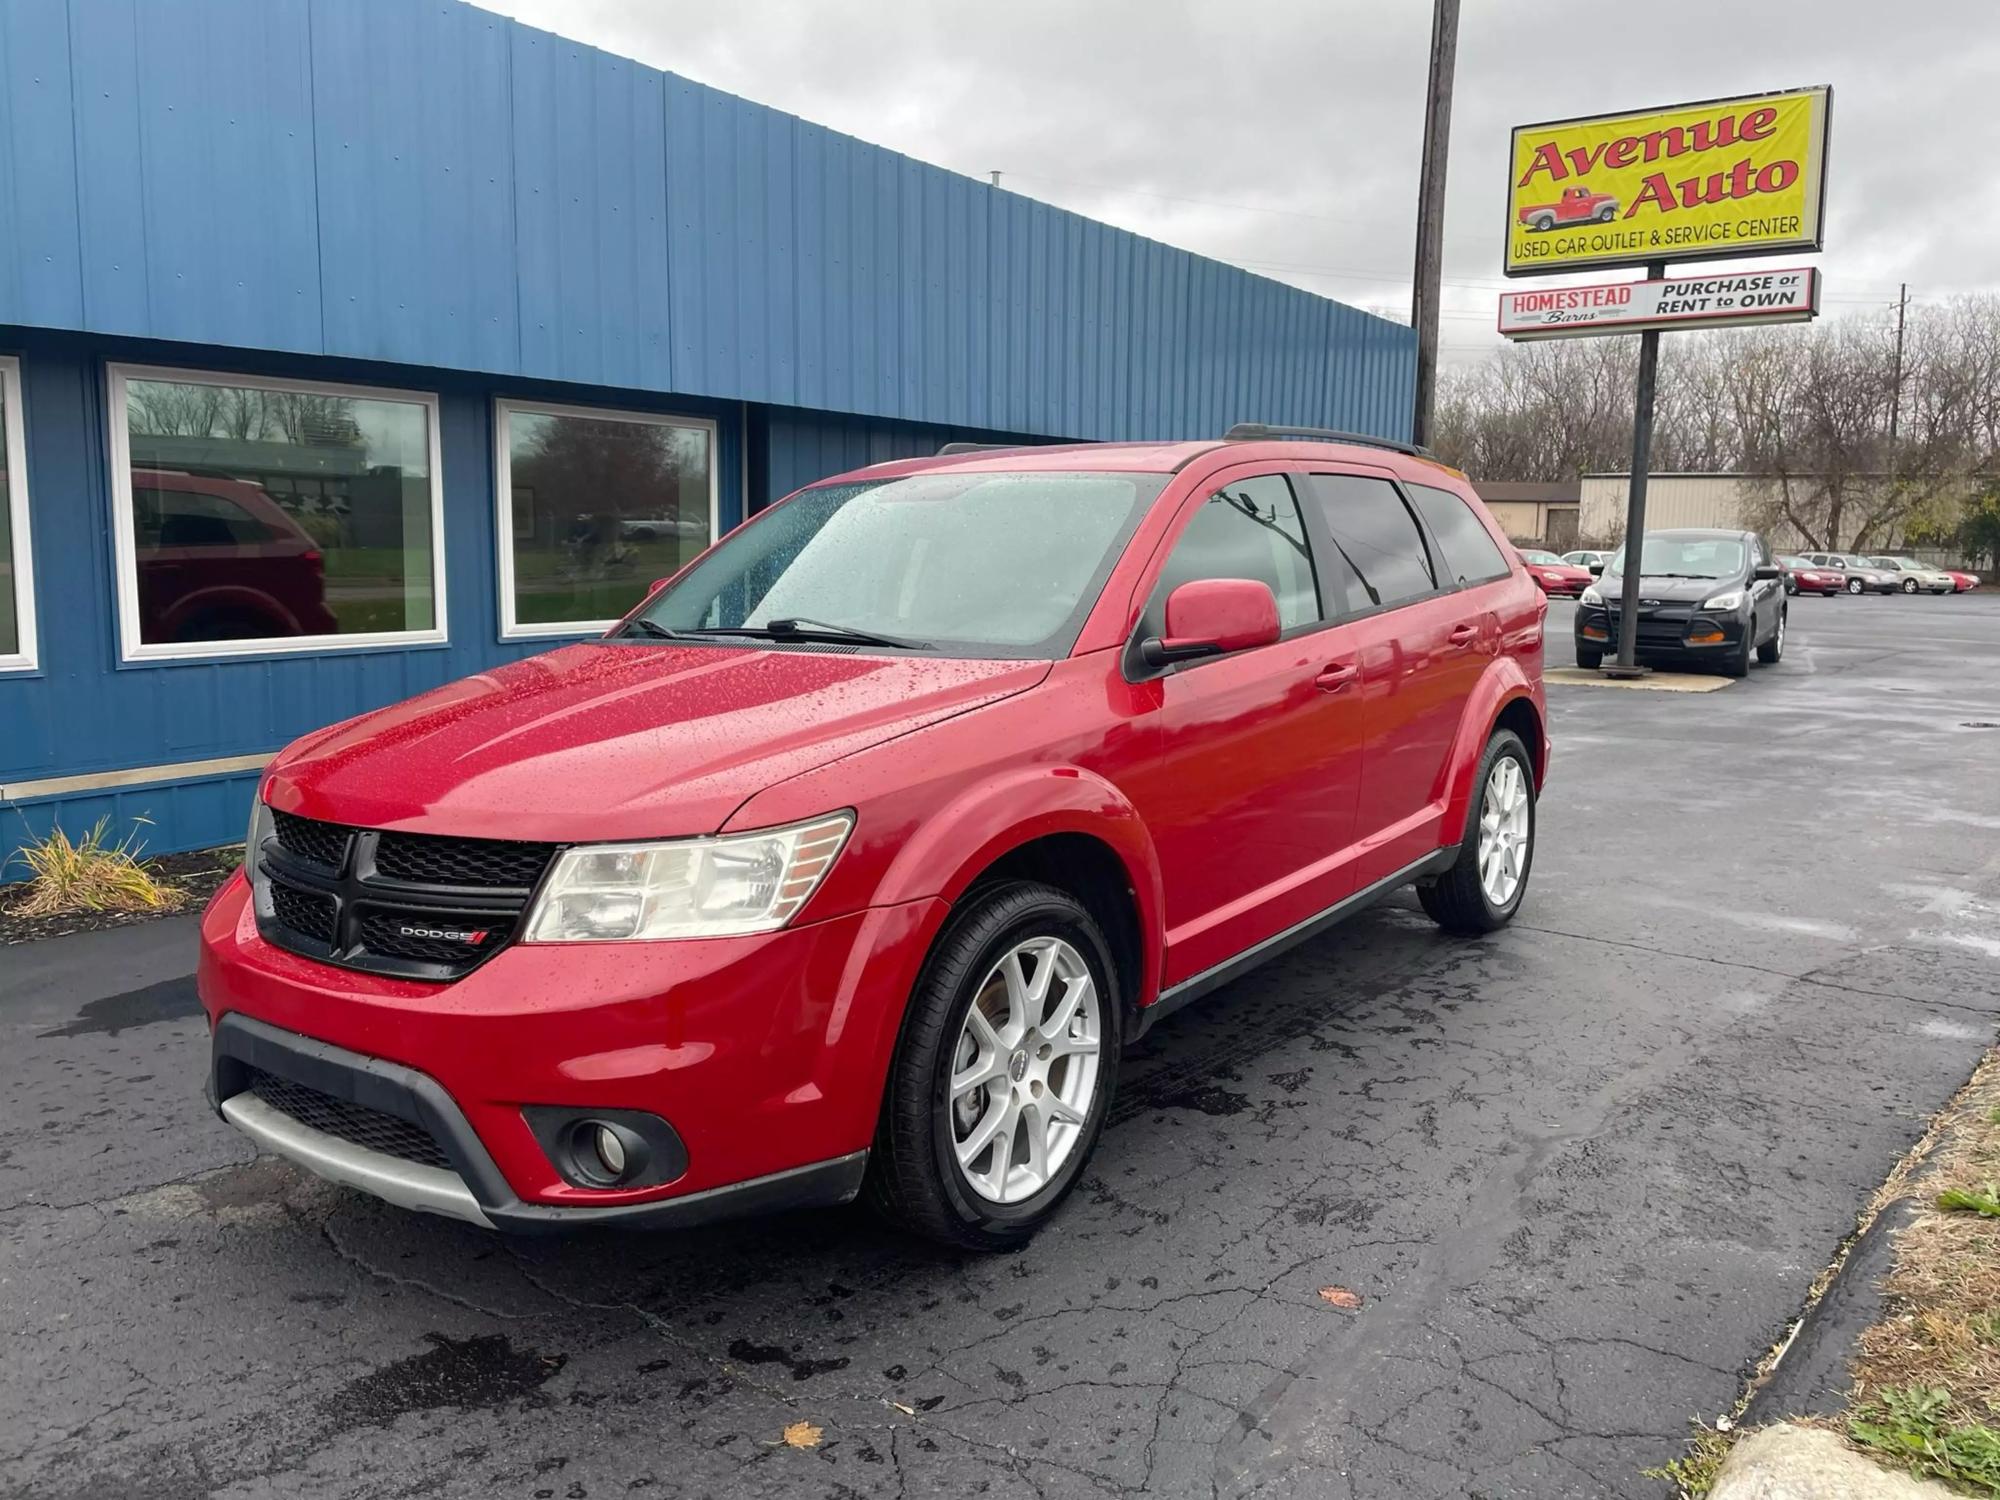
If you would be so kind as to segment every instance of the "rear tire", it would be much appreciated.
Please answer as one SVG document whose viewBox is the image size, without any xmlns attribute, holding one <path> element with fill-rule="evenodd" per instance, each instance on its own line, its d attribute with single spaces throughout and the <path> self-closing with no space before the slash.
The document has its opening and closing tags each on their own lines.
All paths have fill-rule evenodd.
<svg viewBox="0 0 2000 1500">
<path fill-rule="evenodd" d="M 944 1243 L 988 1251 L 1020 1248 L 1055 1213 L 1085 1168 L 1102 1128 L 1115 1086 L 1127 998 L 1120 992 L 1107 941 L 1089 912 L 1067 892 L 1039 883 L 1018 880 L 970 893 L 939 936 L 909 1002 L 864 1186 L 872 1206 L 901 1227 Z M 1015 1037 L 1012 1013 L 997 1027 L 968 1019 L 976 1003 L 990 1019 L 998 981 L 1003 1009 L 1016 998 L 1002 966 L 1026 944 L 1049 944 L 1056 950 L 1025 976 L 1039 982 L 1041 963 L 1081 963 L 1089 989 L 1057 970 L 1043 988 L 1052 1007 L 1065 998 L 1050 987 L 1060 980 L 1084 1012 L 1094 989 L 1094 1067 L 1089 1098 L 1065 1148 L 1044 1134 L 1041 1159 L 1057 1164 L 1031 1192 L 997 1199 L 975 1182 L 973 1167 L 985 1160 L 989 1178 L 1006 1186 L 1010 1163 L 1033 1174 L 1033 1139 L 1021 1164 L 1018 1132 L 1054 1131 L 1044 1100 L 1069 1091 L 1067 1069 L 1081 1062 L 1081 1049 L 1067 1021 L 1053 1050 L 1067 1056 L 1045 1085 L 1035 1077 L 1034 1056 L 1051 1052 L 1040 1033 Z M 986 1113 L 1023 1099 L 1014 1122 L 989 1135 L 1006 1134 L 1008 1157 L 999 1156 L 997 1141 L 961 1163 L 961 1151 L 984 1125 Z M 998 1074 L 954 1098 L 951 1080 L 1001 1052 L 1026 1055 L 1028 1077 L 1003 1064 Z M 996 1039 L 990 1052 L 971 1042 L 971 1058 L 960 1055 L 974 1035 Z"/>
<path fill-rule="evenodd" d="M 1845 590 L 1852 595 L 1861 595 L 1866 587 L 1863 581 L 1857 578 L 1849 579 Z"/>
<path fill-rule="evenodd" d="M 1918 592 L 1918 585 L 1915 579 L 1912 578 L 1903 580 L 1902 587 L 1902 591 L 1906 594 L 1913 595 Z"/>
<path fill-rule="evenodd" d="M 1532 864 L 1536 823 L 1534 770 L 1523 741 L 1510 730 L 1497 730 L 1490 739 L 1474 780 L 1475 791 L 1455 863 L 1432 883 L 1416 888 L 1423 910 L 1446 932 L 1463 936 L 1477 936 L 1497 930 L 1511 920 L 1524 897 Z M 1509 820 L 1502 806 L 1510 783 L 1521 790 L 1519 839 L 1496 844 L 1495 837 Z M 1486 877 L 1493 873 L 1489 862 L 1497 849 L 1503 861 L 1512 853 L 1512 888 L 1496 889 Z M 1503 770 L 1496 787 L 1496 772 L 1505 763 L 1512 766 L 1514 781 Z M 1489 826 L 1493 814 L 1502 815 Z"/>
</svg>

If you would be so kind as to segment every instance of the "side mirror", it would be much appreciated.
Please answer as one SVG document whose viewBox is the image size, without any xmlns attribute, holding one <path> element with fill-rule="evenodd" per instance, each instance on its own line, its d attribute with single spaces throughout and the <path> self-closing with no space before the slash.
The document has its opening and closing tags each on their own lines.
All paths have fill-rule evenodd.
<svg viewBox="0 0 2000 1500">
<path fill-rule="evenodd" d="M 1194 580 L 1180 585 L 1169 594 L 1165 606 L 1165 635 L 1142 641 L 1139 654 L 1147 666 L 1156 669 L 1179 662 L 1261 646 L 1278 641 L 1281 631 L 1276 599 L 1268 585 L 1248 578 Z"/>
<path fill-rule="evenodd" d="M 1601 576 L 1605 569 L 1605 563 L 1601 560 L 1592 562 L 1587 565 L 1589 573 L 1593 576 Z"/>
<path fill-rule="evenodd" d="M 1783 575 L 1783 569 L 1777 565 L 1766 563 L 1757 565 L 1754 570 L 1754 579 L 1758 581 L 1766 581 L 1780 579 Z"/>
<path fill-rule="evenodd" d="M 661 590 L 671 580 L 671 576 L 658 578 L 650 584 L 647 592 L 649 596 Z"/>
</svg>

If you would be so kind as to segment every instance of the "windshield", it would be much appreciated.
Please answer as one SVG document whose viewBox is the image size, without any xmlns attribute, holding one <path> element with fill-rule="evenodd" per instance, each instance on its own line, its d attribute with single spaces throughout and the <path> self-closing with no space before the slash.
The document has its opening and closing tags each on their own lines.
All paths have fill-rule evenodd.
<svg viewBox="0 0 2000 1500">
<path fill-rule="evenodd" d="M 1642 544 L 1641 576 L 1663 577 L 1723 578 L 1736 576 L 1743 571 L 1746 551 L 1740 539 L 1729 537 L 1691 537 L 1647 536 Z M 1621 576 L 1624 558 L 1622 552 L 1609 558 L 1605 566 L 1605 577 Z"/>
<path fill-rule="evenodd" d="M 1523 550 L 1519 554 L 1525 562 L 1542 565 L 1562 565 L 1562 560 L 1553 554 L 1546 551 L 1534 550 Z"/>
<path fill-rule="evenodd" d="M 931 655 L 1045 659 L 1067 654 L 1125 541 L 1168 477 L 1160 474 L 1023 472 L 966 474 L 947 471 L 808 489 L 731 534 L 687 574 L 630 618 L 618 633 L 645 638 L 712 631 L 835 640 L 846 634 L 872 635 Z"/>
</svg>

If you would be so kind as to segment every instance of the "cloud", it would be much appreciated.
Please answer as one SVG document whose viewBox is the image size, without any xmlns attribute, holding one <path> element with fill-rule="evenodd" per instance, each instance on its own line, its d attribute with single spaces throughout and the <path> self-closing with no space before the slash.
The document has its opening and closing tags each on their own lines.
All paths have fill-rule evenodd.
<svg viewBox="0 0 2000 1500">
<path fill-rule="evenodd" d="M 1419 0 L 979 0 L 496 0 L 489 8 L 974 176 L 1001 168 L 1004 186 L 1358 305 L 1403 311 L 1408 297 L 1430 8 Z M 2000 160 L 2000 5 L 1981 0 L 1686 0 L 1670 9 L 1616 0 L 1467 0 L 1462 18 L 1447 203 L 1443 339 L 1448 357 L 1472 358 L 1489 348 L 1500 273 L 1507 129 L 1523 121 L 1821 82 L 1835 86 L 1825 269 L 1829 312 L 1880 310 L 1906 278 L 1916 299 L 2000 288 L 2000 200 L 1993 163 Z"/>
</svg>

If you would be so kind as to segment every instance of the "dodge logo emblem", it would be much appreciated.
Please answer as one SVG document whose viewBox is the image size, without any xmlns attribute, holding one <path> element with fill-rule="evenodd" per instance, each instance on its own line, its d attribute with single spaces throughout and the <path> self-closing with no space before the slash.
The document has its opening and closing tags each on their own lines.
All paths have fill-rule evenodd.
<svg viewBox="0 0 2000 1500">
<path fill-rule="evenodd" d="M 489 934 L 487 930 L 455 930 L 439 928 L 404 925 L 398 928 L 399 936 L 407 938 L 436 940 L 460 943 L 472 946 L 483 944 Z"/>
</svg>

